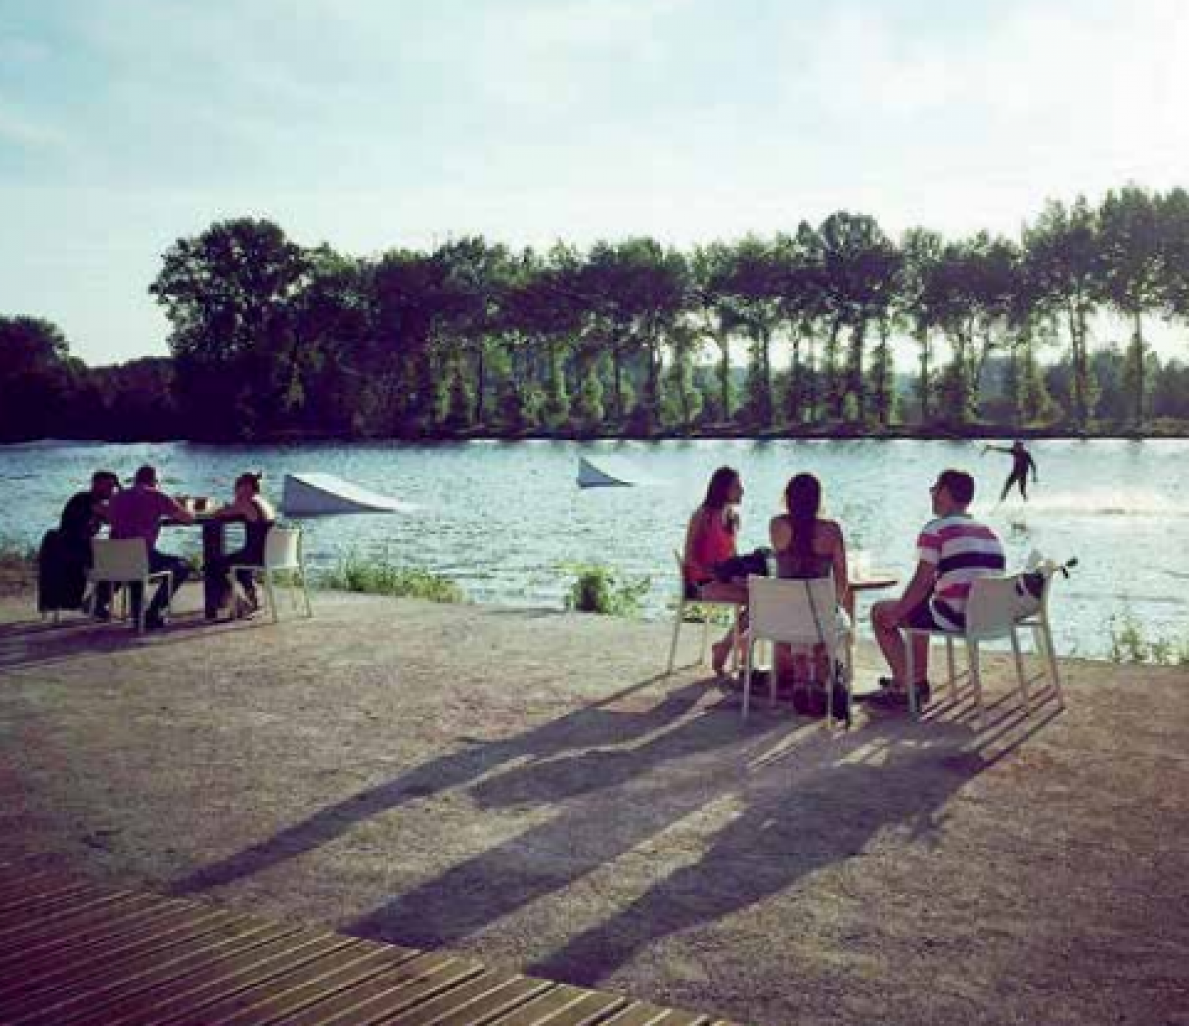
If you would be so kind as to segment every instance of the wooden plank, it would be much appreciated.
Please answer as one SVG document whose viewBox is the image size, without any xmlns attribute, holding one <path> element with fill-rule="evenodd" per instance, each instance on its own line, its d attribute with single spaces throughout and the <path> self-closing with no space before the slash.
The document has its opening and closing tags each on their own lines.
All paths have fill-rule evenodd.
<svg viewBox="0 0 1189 1026">
<path fill-rule="evenodd" d="M 87 881 L 51 871 L 39 871 L 22 878 L 16 877 L 0 879 L 0 909 L 16 902 L 27 896 L 48 895 L 68 889 L 94 886 Z"/>
<path fill-rule="evenodd" d="M 493 1021 L 493 1026 L 545 1026 L 583 1026 L 602 1022 L 613 1012 L 627 1004 L 627 999 L 617 995 L 603 994 L 580 988 L 562 984 L 538 998 Z"/>
<path fill-rule="evenodd" d="M 728 1021 L 633 1001 L 624 997 L 488 969 L 474 961 L 443 953 L 423 953 L 298 926 L 273 924 L 193 901 L 107 888 L 47 870 L 18 873 L 0 870 L 0 1022 L 7 1026 L 90 1024 L 97 1026 L 162 1026 L 166 1023 L 237 1026 L 332 1026 L 388 1023 L 415 1026 L 730 1026 Z"/>
<path fill-rule="evenodd" d="M 137 958 L 149 952 L 163 952 L 180 943 L 215 933 L 233 922 L 234 916 L 213 910 L 202 917 L 187 909 L 181 916 L 173 916 L 155 921 L 136 933 L 53 952 L 49 959 L 33 964 L 22 964 L 17 967 L 22 978 L 11 987 L 0 987 L 0 995 L 7 999 L 33 992 L 64 988 L 72 980 L 81 980 L 97 974 L 119 975 Z"/>
<path fill-rule="evenodd" d="M 20 1015 L 27 1016 L 35 1010 L 41 1013 L 54 1012 L 50 1019 L 56 1023 L 87 1014 L 94 1008 L 103 1007 L 122 998 L 168 982 L 178 976 L 197 971 L 224 960 L 230 960 L 270 946 L 279 952 L 289 945 L 296 929 L 288 931 L 259 925 L 244 927 L 237 924 L 238 933 L 216 939 L 203 938 L 170 950 L 165 956 L 152 953 L 145 955 L 142 961 L 115 978 L 100 978 L 67 988 L 52 997 L 20 1006 Z M 17 1022 L 12 1011 L 0 1004 L 0 1021 L 10 1026 L 10 1019 Z"/>
<path fill-rule="evenodd" d="M 285 1026 L 339 1026 L 343 1024 L 358 1026 L 389 1021 L 402 1012 L 466 982 L 482 972 L 482 967 L 473 961 L 442 954 L 431 953 L 421 955 L 350 990 L 327 1002 L 321 1002 L 307 1010 L 286 1020 Z"/>
<path fill-rule="evenodd" d="M 630 1006 L 608 1019 L 605 1026 L 657 1026 L 661 1021 L 661 1017 L 666 1014 L 666 1010 L 653 1005 L 636 1002 L 633 1002 Z"/>
<path fill-rule="evenodd" d="M 416 957 L 418 953 L 411 950 L 366 943 L 360 949 L 361 954 L 357 961 L 331 975 L 290 987 L 285 993 L 273 996 L 258 995 L 238 1013 L 220 1020 L 221 1026 L 257 1026 L 284 1020 L 318 1002 L 332 997 Z"/>
<path fill-rule="evenodd" d="M 160 900 L 149 895 L 123 894 L 108 901 L 96 901 L 78 909 L 75 914 L 29 924 L 29 928 L 0 937 L 0 964 L 12 959 L 22 960 L 31 957 L 33 952 L 53 945 L 73 936 L 117 928 L 120 923 L 151 913 L 160 907 Z"/>
<path fill-rule="evenodd" d="M 710 1019 L 703 1015 L 678 1011 L 647 1003 L 634 1001 L 628 1008 L 607 1020 L 604 1026 L 708 1026 Z"/>
<path fill-rule="evenodd" d="M 152 903 L 112 907 L 107 918 L 97 915 L 62 922 L 22 937 L 23 945 L 17 939 L 0 946 L 0 970 L 10 964 L 35 965 L 38 961 L 54 957 L 55 953 L 63 949 L 104 942 L 111 937 L 140 930 L 146 924 L 167 913 L 171 910 Z"/>
<path fill-rule="evenodd" d="M 72 900 L 82 901 L 88 896 L 111 894 L 111 888 L 103 888 L 83 882 L 75 882 L 57 886 L 47 885 L 34 891 L 25 891 L 8 896 L 0 905 L 0 927 L 22 922 L 29 916 L 42 912 L 47 914 L 51 911 L 70 904 Z"/>
<path fill-rule="evenodd" d="M 370 942 L 356 939 L 350 945 L 230 995 L 216 995 L 212 1000 L 187 1007 L 183 1014 L 162 1021 L 175 1024 L 192 1023 L 197 1024 L 218 1023 L 223 1026 L 235 1023 L 258 1026 L 297 1012 L 314 1003 L 321 997 L 337 993 L 393 967 L 399 957 Z"/>
<path fill-rule="evenodd" d="M 93 909 L 127 903 L 138 905 L 148 905 L 147 895 L 124 891 L 117 892 L 109 891 L 76 892 L 60 901 L 41 906 L 35 905 L 14 912 L 0 928 L 0 946 L 12 942 L 19 943 L 18 937 L 54 928 L 55 923 L 88 915 Z"/>
<path fill-rule="evenodd" d="M 403 1026 L 482 1026 L 558 985 L 550 981 L 500 973 L 486 972 L 481 975 L 400 1015 L 397 1021 Z"/>
<path fill-rule="evenodd" d="M 216 957 L 210 952 L 198 952 L 186 960 L 164 965 L 147 964 L 147 970 L 134 979 L 125 981 L 89 1002 L 85 1010 L 73 1010 L 70 1018 L 59 1019 L 56 1023 L 92 1023 L 101 1026 L 117 1023 L 160 1024 L 221 995 L 234 993 L 347 945 L 348 939 L 321 931 L 317 934 L 299 930 L 296 934 L 286 934 L 245 950 Z"/>
</svg>

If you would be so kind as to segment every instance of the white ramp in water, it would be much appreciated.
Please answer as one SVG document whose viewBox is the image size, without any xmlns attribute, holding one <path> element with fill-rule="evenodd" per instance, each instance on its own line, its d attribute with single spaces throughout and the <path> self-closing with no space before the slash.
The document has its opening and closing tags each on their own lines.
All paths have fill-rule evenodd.
<svg viewBox="0 0 1189 1026">
<path fill-rule="evenodd" d="M 580 457 L 576 484 L 583 488 L 594 487 L 619 487 L 632 486 L 642 483 L 646 480 L 631 463 L 619 457 Z"/>
<path fill-rule="evenodd" d="M 366 489 L 333 475 L 321 473 L 285 474 L 283 486 L 282 511 L 287 516 L 314 516 L 359 513 L 391 513 L 412 511 L 415 506 Z"/>
</svg>

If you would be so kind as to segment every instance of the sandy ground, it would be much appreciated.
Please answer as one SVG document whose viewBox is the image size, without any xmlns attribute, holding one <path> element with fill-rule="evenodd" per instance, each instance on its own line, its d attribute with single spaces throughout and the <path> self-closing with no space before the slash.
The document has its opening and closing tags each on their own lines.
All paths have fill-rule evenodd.
<svg viewBox="0 0 1189 1026">
<path fill-rule="evenodd" d="M 24 596 L 0 597 L 0 859 L 59 865 L 100 880 L 160 889 L 283 919 L 310 920 L 376 939 L 469 951 L 494 964 L 758 1023 L 1189 1023 L 1189 672 L 1066 661 L 1067 710 L 1039 692 L 1025 717 L 1004 658 L 991 656 L 989 724 L 976 733 L 968 703 L 939 702 L 919 724 L 897 714 L 863 718 L 842 738 L 765 701 L 744 725 L 736 697 L 717 690 L 694 662 L 696 630 L 689 629 L 678 674 L 663 676 L 668 628 L 594 617 L 321 594 L 313 621 L 207 625 L 192 615 L 140 640 L 120 626 L 37 623 Z M 859 680 L 874 680 L 875 656 L 861 651 Z"/>
</svg>

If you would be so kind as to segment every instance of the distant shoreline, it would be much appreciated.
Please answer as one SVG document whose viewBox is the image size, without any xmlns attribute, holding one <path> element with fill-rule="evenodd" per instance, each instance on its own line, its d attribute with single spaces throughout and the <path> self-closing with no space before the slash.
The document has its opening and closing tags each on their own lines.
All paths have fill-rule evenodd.
<svg viewBox="0 0 1189 1026">
<path fill-rule="evenodd" d="M 182 443 L 229 448 L 262 445 L 317 443 L 355 444 L 360 443 L 441 444 L 467 442 L 500 442 L 509 443 L 537 441 L 594 442 L 771 441 L 993 441 L 1006 439 L 1087 441 L 1092 440 L 1136 441 L 1189 440 L 1189 424 L 1165 431 L 1140 432 L 1115 429 L 1080 431 L 1053 429 L 1012 429 L 999 426 L 952 431 L 936 428 L 903 427 L 876 431 L 840 428 L 817 428 L 794 432 L 787 429 L 774 429 L 768 432 L 712 430 L 701 432 L 604 433 L 569 431 L 536 431 L 513 434 L 481 431 L 429 433 L 422 435 L 356 436 L 309 432 L 278 432 L 250 439 L 184 438 L 48 438 L 0 441 L 0 451 L 7 447 L 64 444 L 93 444 L 97 445 Z"/>
</svg>

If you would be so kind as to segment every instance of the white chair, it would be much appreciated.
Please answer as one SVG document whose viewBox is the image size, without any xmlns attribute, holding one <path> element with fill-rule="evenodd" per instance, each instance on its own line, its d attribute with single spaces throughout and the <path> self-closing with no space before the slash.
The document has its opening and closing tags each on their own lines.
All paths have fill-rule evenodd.
<svg viewBox="0 0 1189 1026">
<path fill-rule="evenodd" d="M 166 611 L 172 609 L 172 571 L 151 571 L 147 544 L 143 538 L 125 539 L 92 539 L 92 565 L 88 572 L 88 580 L 92 585 L 105 584 L 118 584 L 126 586 L 139 586 L 142 590 L 137 619 L 137 631 L 143 634 L 145 622 L 145 612 L 151 601 L 148 588 L 155 582 L 165 581 L 167 600 Z M 126 612 L 128 595 L 125 589 L 121 600 Z"/>
<path fill-rule="evenodd" d="M 312 614 L 302 553 L 302 533 L 300 527 L 285 527 L 274 525 L 268 531 L 265 538 L 264 560 L 262 564 L 243 564 L 230 566 L 233 581 L 239 572 L 244 571 L 263 577 L 274 624 L 280 620 L 274 582 L 276 574 L 284 572 L 293 573 L 297 583 L 293 590 L 293 604 L 297 607 L 296 589 L 299 585 L 303 597 L 306 617 L 311 618 Z"/>
<path fill-rule="evenodd" d="M 959 631 L 918 628 L 909 628 L 906 648 L 910 711 L 915 716 L 919 714 L 916 692 L 912 639 L 916 635 L 945 638 L 947 648 L 948 680 L 952 700 L 958 699 L 954 651 L 954 642 L 960 640 L 965 644 L 970 677 L 976 708 L 977 726 L 981 731 L 985 722 L 979 654 L 979 643 L 996 640 L 1010 640 L 1022 703 L 1026 715 L 1030 713 L 1029 679 L 1024 668 L 1018 632 L 1022 628 L 1032 629 L 1036 652 L 1045 662 L 1059 708 L 1064 707 L 1048 612 L 1048 600 L 1055 564 L 1044 570 L 1044 582 L 1038 610 L 1023 617 L 1017 615 L 1019 600 L 1019 575 L 986 575 L 973 580 L 966 609 L 966 628 Z"/>
<path fill-rule="evenodd" d="M 813 579 L 775 579 L 759 576 L 749 576 L 749 634 L 745 651 L 742 717 L 748 716 L 754 646 L 760 640 L 809 647 L 821 644 L 825 647 L 831 674 L 836 663 L 840 661 L 844 667 L 848 709 L 852 703 L 851 627 L 838 607 L 837 592 L 832 575 Z M 830 729 L 833 719 L 833 680 L 825 682 L 827 697 L 826 724 Z M 768 692 L 771 704 L 775 702 L 775 659 Z M 816 673 L 816 659 L 809 659 L 810 673 Z"/>
<path fill-rule="evenodd" d="M 717 600 L 698 598 L 687 598 L 687 594 L 683 558 L 681 552 L 674 550 L 674 556 L 677 564 L 679 588 L 677 608 L 667 670 L 669 676 L 673 672 L 680 633 L 686 611 L 689 607 L 703 607 L 703 625 L 700 658 L 700 663 L 705 665 L 709 640 L 710 618 L 706 614 L 709 609 L 717 608 L 730 609 L 733 618 L 732 643 L 729 667 L 733 670 L 737 665 L 737 655 L 740 632 L 740 615 L 743 604 L 727 600 Z"/>
</svg>

